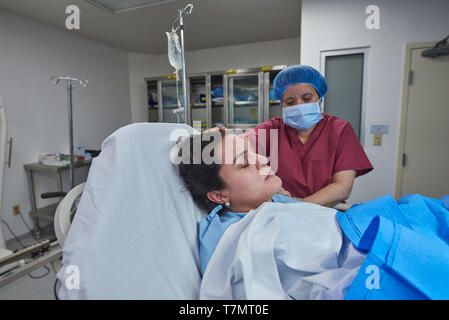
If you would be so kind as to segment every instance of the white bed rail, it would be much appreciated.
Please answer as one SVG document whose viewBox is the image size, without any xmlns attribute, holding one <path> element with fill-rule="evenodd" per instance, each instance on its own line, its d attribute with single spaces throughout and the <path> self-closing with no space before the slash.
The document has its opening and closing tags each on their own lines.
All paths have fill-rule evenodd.
<svg viewBox="0 0 449 320">
<path fill-rule="evenodd" d="M 74 206 L 75 201 L 81 196 L 85 185 L 84 183 L 78 185 L 74 188 L 70 190 L 64 198 L 59 203 L 55 213 L 54 222 L 54 228 L 57 239 L 61 247 L 62 247 L 70 227 L 71 221 L 76 210 Z"/>
</svg>

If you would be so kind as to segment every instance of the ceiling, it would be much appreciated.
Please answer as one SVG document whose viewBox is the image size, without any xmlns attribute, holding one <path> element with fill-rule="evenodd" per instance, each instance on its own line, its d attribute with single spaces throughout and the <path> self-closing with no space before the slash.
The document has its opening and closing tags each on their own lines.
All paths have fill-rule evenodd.
<svg viewBox="0 0 449 320">
<path fill-rule="evenodd" d="M 0 10 L 20 16 L 51 27 L 77 34 L 83 37 L 129 52 L 156 54 L 161 54 L 167 52 L 167 38 L 164 31 L 169 31 L 179 9 L 183 9 L 189 3 L 193 4 L 193 12 L 184 18 L 185 30 L 185 45 L 186 51 L 292 38 L 300 36 L 300 0 L 178 0 L 130 11 L 112 14 L 83 0 L 0 0 Z M 68 16 L 64 11 L 68 5 L 77 5 L 80 9 L 80 30 L 66 30 L 65 21 Z"/>
</svg>

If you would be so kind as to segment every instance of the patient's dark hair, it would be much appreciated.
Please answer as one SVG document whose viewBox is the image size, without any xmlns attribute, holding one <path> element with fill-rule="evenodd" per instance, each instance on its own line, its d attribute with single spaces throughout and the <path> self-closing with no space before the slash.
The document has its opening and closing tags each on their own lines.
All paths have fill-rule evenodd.
<svg viewBox="0 0 449 320">
<path fill-rule="evenodd" d="M 218 204 L 208 199 L 207 194 L 208 192 L 216 190 L 221 190 L 225 188 L 225 183 L 219 175 L 221 164 L 214 161 L 211 163 L 206 163 L 201 155 L 202 154 L 205 147 L 211 143 L 216 144 L 220 141 L 214 141 L 217 137 L 224 138 L 227 133 L 223 130 L 219 130 L 220 134 L 205 133 L 192 135 L 181 143 L 178 155 L 181 157 L 182 161 L 178 166 L 179 172 L 187 188 L 191 194 L 195 203 L 199 208 L 209 212 L 213 210 Z M 184 143 L 189 143 L 189 149 L 190 151 L 188 155 L 182 155 L 182 150 L 188 149 L 186 146 L 182 147 Z M 197 153 L 200 151 L 200 155 L 194 155 L 194 148 L 195 144 L 202 146 L 199 150 L 195 150 Z M 211 147 L 210 156 L 214 157 L 214 149 Z"/>
</svg>

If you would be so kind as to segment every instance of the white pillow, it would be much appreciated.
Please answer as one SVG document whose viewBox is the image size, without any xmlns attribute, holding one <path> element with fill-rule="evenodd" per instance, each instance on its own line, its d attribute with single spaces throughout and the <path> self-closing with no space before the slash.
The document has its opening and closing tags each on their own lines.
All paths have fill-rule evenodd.
<svg viewBox="0 0 449 320">
<path fill-rule="evenodd" d="M 170 151 L 173 147 L 179 134 L 190 134 L 196 131 L 184 124 L 151 123 L 137 123 L 120 128 L 104 141 L 100 155 L 93 160 L 84 191 L 76 213 L 63 247 L 63 265 L 57 276 L 60 283 L 58 293 L 59 299 L 198 299 L 201 280 L 198 245 L 197 227 L 202 214 L 185 188 L 175 166 L 170 160 Z"/>
</svg>

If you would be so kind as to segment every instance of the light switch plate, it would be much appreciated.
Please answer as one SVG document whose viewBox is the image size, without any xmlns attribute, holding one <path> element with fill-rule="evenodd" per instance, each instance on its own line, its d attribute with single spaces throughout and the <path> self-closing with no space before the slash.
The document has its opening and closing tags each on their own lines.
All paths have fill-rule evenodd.
<svg viewBox="0 0 449 320">
<path fill-rule="evenodd" d="M 381 146 L 382 142 L 382 134 L 380 133 L 375 133 L 373 137 L 373 145 L 376 146 Z"/>
</svg>

